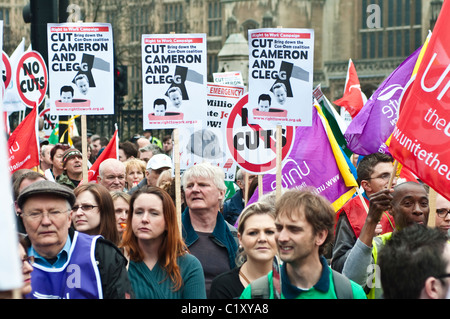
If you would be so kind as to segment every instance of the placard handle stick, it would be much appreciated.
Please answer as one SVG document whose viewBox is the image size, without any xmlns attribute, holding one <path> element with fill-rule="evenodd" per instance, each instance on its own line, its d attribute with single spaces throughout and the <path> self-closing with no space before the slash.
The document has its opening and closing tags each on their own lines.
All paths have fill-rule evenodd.
<svg viewBox="0 0 450 319">
<path fill-rule="evenodd" d="M 437 193 L 434 189 L 430 187 L 429 190 L 429 214 L 427 226 L 432 228 L 436 227 L 436 201 Z"/>
<path fill-rule="evenodd" d="M 176 206 L 178 221 L 179 231 L 182 232 L 181 211 L 181 187 L 180 164 L 179 141 L 179 132 L 177 127 L 173 131 L 174 146 L 173 147 L 173 157 L 175 181 L 175 188 Z M 170 34 L 175 34 L 175 32 L 171 30 Z"/>
<path fill-rule="evenodd" d="M 81 133 L 82 139 L 82 151 L 81 149 L 82 157 L 82 168 L 83 166 L 82 175 L 82 179 L 86 184 L 88 181 L 88 175 L 87 154 L 87 126 L 86 115 L 81 115 L 81 123 L 82 135 Z"/>
<path fill-rule="evenodd" d="M 263 176 L 261 175 L 257 175 L 258 181 L 258 199 L 260 199 L 263 195 L 263 185 L 262 180 Z"/>
<path fill-rule="evenodd" d="M 281 196 L 281 176 L 282 156 L 282 138 L 281 133 L 282 135 L 282 129 L 281 125 L 278 124 L 276 128 L 276 200 L 278 200 Z M 282 28 L 282 26 L 277 26 L 277 28 Z"/>
<path fill-rule="evenodd" d="M 249 177 L 247 171 L 244 176 L 244 190 L 243 190 L 245 195 L 244 196 L 244 207 L 247 206 L 248 201 L 249 197 L 248 199 L 249 182 Z"/>
<path fill-rule="evenodd" d="M 176 127 L 173 131 L 174 146 L 173 147 L 173 161 L 175 170 L 174 174 L 175 178 L 175 188 L 176 206 L 178 222 L 180 232 L 182 231 L 181 216 L 182 212 L 181 211 L 181 185 L 180 168 L 180 164 L 179 141 L 179 132 L 177 128 Z"/>
<path fill-rule="evenodd" d="M 281 125 L 277 125 L 276 130 L 277 134 L 276 139 L 276 200 L 278 200 L 281 196 L 281 187 L 282 189 L 281 182 L 281 176 L 282 156 L 282 129 Z"/>
</svg>

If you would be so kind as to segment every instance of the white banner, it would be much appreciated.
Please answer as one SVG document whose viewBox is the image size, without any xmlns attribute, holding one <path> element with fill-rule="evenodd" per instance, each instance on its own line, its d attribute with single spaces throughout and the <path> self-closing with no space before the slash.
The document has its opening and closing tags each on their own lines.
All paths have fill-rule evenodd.
<svg viewBox="0 0 450 319">
<path fill-rule="evenodd" d="M 225 174 L 225 180 L 230 181 L 235 181 L 236 164 L 227 146 L 226 132 L 229 115 L 234 106 L 245 93 L 245 88 L 241 86 L 220 85 L 212 83 L 208 83 L 208 96 L 206 113 L 207 115 L 207 125 L 181 126 L 179 135 L 180 169 L 183 170 L 198 163 L 205 161 L 209 162 L 222 168 Z"/>
<path fill-rule="evenodd" d="M 110 24 L 102 23 L 67 23 L 63 24 L 48 24 L 48 60 L 51 114 L 60 115 L 91 115 L 114 114 L 114 73 L 113 44 L 112 29 Z"/>
<path fill-rule="evenodd" d="M 249 124 L 266 124 L 270 123 L 279 125 L 312 126 L 312 105 L 314 46 L 314 29 L 289 29 L 277 28 L 275 29 L 254 29 L 248 31 L 249 49 Z"/>
<path fill-rule="evenodd" d="M 165 35 L 142 35 L 142 64 L 143 86 L 143 129 L 162 128 L 178 128 L 184 125 L 196 125 L 206 123 L 206 98 L 207 64 L 206 34 L 167 34 Z"/>
<path fill-rule="evenodd" d="M 18 236 L 14 210 L 13 193 L 11 182 L 7 152 L 0 152 L 0 178 L 3 182 L 2 187 L 2 192 L 0 192 L 0 201 L 2 204 L 2 209 L 0 213 L 0 291 L 11 290 L 21 288 L 23 284 L 22 265 L 19 256 Z M 0 149 L 7 150 L 7 146 L 5 134 L 0 134 Z M 3 21 L 0 20 L 0 53 L 3 46 Z M 5 132 L 3 117 L 3 112 L 0 112 L 0 132 Z"/>
</svg>

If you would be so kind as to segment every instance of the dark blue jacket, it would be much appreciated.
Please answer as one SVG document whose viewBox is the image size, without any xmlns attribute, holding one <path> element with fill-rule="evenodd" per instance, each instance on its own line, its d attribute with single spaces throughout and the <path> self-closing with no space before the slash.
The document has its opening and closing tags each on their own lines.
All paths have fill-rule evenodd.
<svg viewBox="0 0 450 319">
<path fill-rule="evenodd" d="M 224 202 L 222 213 L 226 221 L 232 225 L 236 225 L 235 224 L 240 214 L 244 208 L 243 193 L 241 189 L 239 189 L 230 199 Z"/>
</svg>

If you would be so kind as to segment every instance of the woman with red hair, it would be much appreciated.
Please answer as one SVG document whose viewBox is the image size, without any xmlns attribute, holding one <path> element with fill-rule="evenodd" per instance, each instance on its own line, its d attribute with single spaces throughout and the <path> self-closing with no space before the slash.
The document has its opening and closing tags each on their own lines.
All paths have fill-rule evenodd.
<svg viewBox="0 0 450 319">
<path fill-rule="evenodd" d="M 127 227 L 123 235 L 122 246 L 129 259 L 128 275 L 137 299 L 206 299 L 205 283 L 203 269 L 198 259 L 189 253 L 181 235 L 178 223 L 176 209 L 172 199 L 167 192 L 157 187 L 146 186 L 133 194 L 130 200 L 130 208 L 127 221 Z"/>
</svg>

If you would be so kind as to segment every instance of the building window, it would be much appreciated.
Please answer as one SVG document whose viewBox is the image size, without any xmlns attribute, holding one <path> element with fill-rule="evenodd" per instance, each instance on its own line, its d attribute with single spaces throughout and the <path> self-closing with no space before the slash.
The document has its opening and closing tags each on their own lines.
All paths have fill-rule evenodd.
<svg viewBox="0 0 450 319">
<path fill-rule="evenodd" d="M 422 0 L 362 0 L 362 4 L 361 8 L 362 12 L 362 20 L 360 32 L 361 38 L 361 57 L 364 59 L 369 58 L 402 57 L 408 56 L 422 44 L 421 32 L 422 4 Z M 367 12 L 368 8 L 373 9 Z"/>
<path fill-rule="evenodd" d="M 221 5 L 220 1 L 212 1 L 208 2 L 208 36 L 214 37 L 215 36 L 221 36 L 222 34 L 222 14 Z"/>
<path fill-rule="evenodd" d="M 176 33 L 184 33 L 183 26 L 183 5 L 180 3 L 173 3 L 169 4 L 164 4 L 164 32 L 167 33 L 175 32 Z"/>
<path fill-rule="evenodd" d="M 4 26 L 10 26 L 10 9 L 6 8 L 0 8 L 0 20 L 3 20 Z"/>
<path fill-rule="evenodd" d="M 142 34 L 148 34 L 149 30 L 149 26 L 148 24 L 150 20 L 149 15 L 149 10 L 144 7 L 139 7 L 141 8 L 135 10 L 131 10 L 130 19 L 130 37 L 131 42 L 139 41 L 140 43 Z"/>
</svg>

